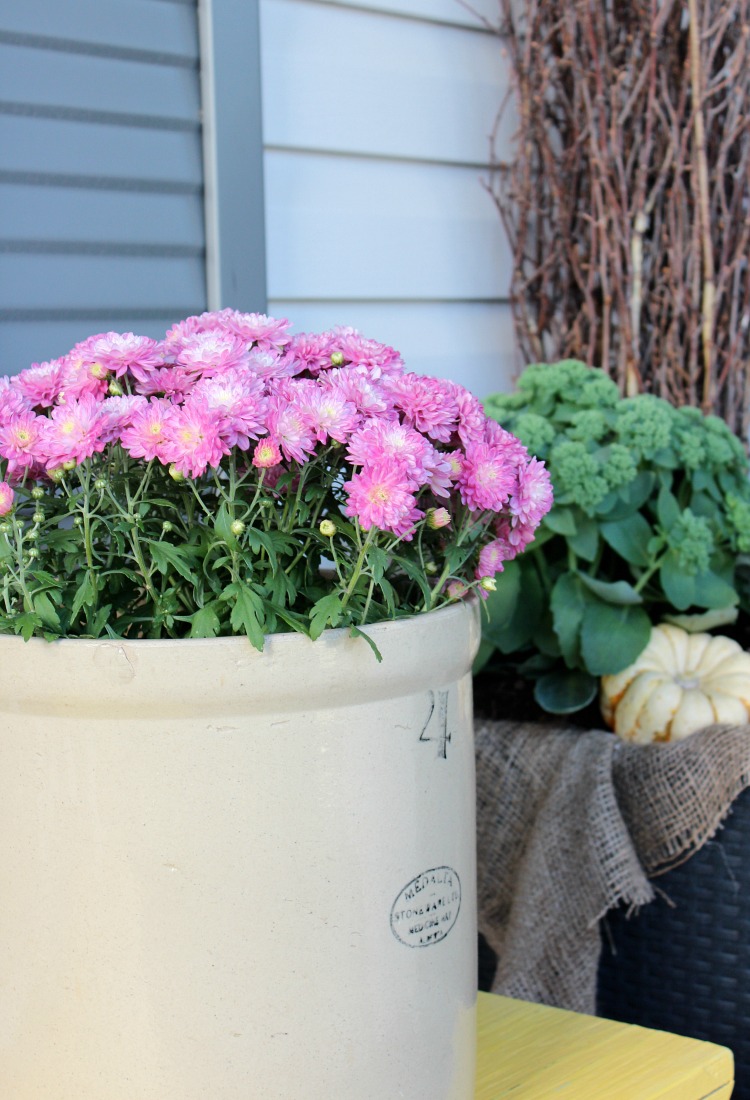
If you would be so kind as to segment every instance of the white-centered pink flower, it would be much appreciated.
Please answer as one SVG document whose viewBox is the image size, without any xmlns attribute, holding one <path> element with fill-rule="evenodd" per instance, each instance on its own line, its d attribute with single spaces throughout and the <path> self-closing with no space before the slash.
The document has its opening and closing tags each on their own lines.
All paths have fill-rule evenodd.
<svg viewBox="0 0 750 1100">
<path fill-rule="evenodd" d="M 367 467 L 355 474 L 343 486 L 348 498 L 344 511 L 349 517 L 356 518 L 364 530 L 375 527 L 401 535 L 404 523 L 412 526 L 414 522 L 415 498 L 411 484 L 402 471 L 396 466 L 379 465 L 374 467 Z"/>
<path fill-rule="evenodd" d="M 155 398 L 147 399 L 139 398 L 142 403 L 131 418 L 130 424 L 121 431 L 120 440 L 123 447 L 132 457 L 149 460 L 157 458 L 166 464 L 174 460 L 165 453 L 165 447 L 168 441 L 167 428 L 177 414 L 177 409 L 167 400 Z"/>
<path fill-rule="evenodd" d="M 102 414 L 102 403 L 91 394 L 85 393 L 81 397 L 68 400 L 64 404 L 53 409 L 46 423 L 40 445 L 40 456 L 49 470 L 70 462 L 79 464 L 92 455 L 103 450 L 106 442 L 103 432 L 105 426 Z"/>
<path fill-rule="evenodd" d="M 135 378 L 142 379 L 163 363 L 164 359 L 163 350 L 156 340 L 130 332 L 124 333 L 109 332 L 91 338 L 79 347 L 93 369 L 97 367 L 120 378 L 129 371 Z"/>
<path fill-rule="evenodd" d="M 218 468 L 223 457 L 229 453 L 231 448 L 222 437 L 220 429 L 220 420 L 214 415 L 197 405 L 186 406 L 172 409 L 172 414 L 164 428 L 164 437 L 159 449 L 159 456 L 162 462 L 173 467 L 180 474 L 194 478 L 201 476 L 209 468 Z"/>
<path fill-rule="evenodd" d="M 14 498 L 14 490 L 5 480 L 0 483 L 0 515 L 6 515 L 12 510 Z"/>
<path fill-rule="evenodd" d="M 189 372 L 209 377 L 224 373 L 228 370 L 246 368 L 249 362 L 246 342 L 232 333 L 214 329 L 209 331 L 199 332 L 185 340 L 176 358 L 176 364 Z"/>
<path fill-rule="evenodd" d="M 0 456 L 8 460 L 8 471 L 10 475 L 31 468 L 40 460 L 40 444 L 48 422 L 46 417 L 35 413 L 31 410 L 23 410 L 8 417 L 0 426 Z"/>
<path fill-rule="evenodd" d="M 20 391 L 31 404 L 36 407 L 48 408 L 56 403 L 63 388 L 65 373 L 65 361 L 59 358 L 39 363 L 34 363 L 28 368 L 20 372 L 15 379 L 15 383 Z"/>
</svg>

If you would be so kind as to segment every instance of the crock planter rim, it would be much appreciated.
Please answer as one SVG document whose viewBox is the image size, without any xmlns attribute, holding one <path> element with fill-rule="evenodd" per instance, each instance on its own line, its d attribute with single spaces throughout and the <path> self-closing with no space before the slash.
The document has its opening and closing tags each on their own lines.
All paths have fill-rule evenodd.
<svg viewBox="0 0 750 1100">
<path fill-rule="evenodd" d="M 0 635 L 0 713 L 55 714 L 60 717 L 110 712 L 123 717 L 147 700 L 151 714 L 175 717 L 216 712 L 216 696 L 206 691 L 206 678 L 220 685 L 221 714 L 259 713 L 277 709 L 281 697 L 287 710 L 297 711 L 351 703 L 351 679 L 356 678 L 359 699 L 363 702 L 435 689 L 434 665 L 442 669 L 441 680 L 461 679 L 469 670 L 480 640 L 478 599 L 471 599 L 435 610 L 365 627 L 384 658 L 379 663 L 365 639 L 352 637 L 348 628 L 328 629 L 315 642 L 296 632 L 267 635 L 263 652 L 256 650 L 245 636 L 198 639 L 62 639 L 52 642 L 34 638 L 27 642 L 14 635 Z M 437 656 L 425 661 L 420 639 L 439 635 Z M 177 662 L 181 674 L 170 682 Z"/>
</svg>

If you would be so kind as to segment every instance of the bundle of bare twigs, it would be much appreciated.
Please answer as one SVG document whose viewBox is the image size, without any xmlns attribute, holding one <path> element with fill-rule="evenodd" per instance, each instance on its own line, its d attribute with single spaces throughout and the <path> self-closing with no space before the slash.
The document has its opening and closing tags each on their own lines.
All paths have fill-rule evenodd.
<svg viewBox="0 0 750 1100">
<path fill-rule="evenodd" d="M 644 390 L 721 415 L 746 440 L 750 421 L 750 0 L 501 0 L 502 22 L 499 29 L 512 60 L 520 125 L 513 163 L 498 162 L 488 184 L 506 227 L 514 254 L 512 301 L 520 347 L 529 361 L 574 356 L 603 367 L 630 394 Z"/>
</svg>

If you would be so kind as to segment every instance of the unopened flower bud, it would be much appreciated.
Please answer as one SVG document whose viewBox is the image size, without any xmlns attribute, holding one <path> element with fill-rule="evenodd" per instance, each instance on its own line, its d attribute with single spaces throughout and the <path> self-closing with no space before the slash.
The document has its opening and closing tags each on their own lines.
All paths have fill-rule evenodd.
<svg viewBox="0 0 750 1100">
<path fill-rule="evenodd" d="M 62 463 L 63 471 L 71 471 L 75 469 L 77 464 L 74 459 L 69 459 Z"/>
<path fill-rule="evenodd" d="M 330 519 L 325 519 L 320 522 L 319 529 L 320 533 L 323 537 L 332 538 L 336 533 L 336 526 Z"/>
<path fill-rule="evenodd" d="M 169 474 L 172 479 L 176 482 L 180 482 L 185 480 L 185 475 L 178 470 L 174 464 L 169 466 Z"/>
<path fill-rule="evenodd" d="M 436 563 L 430 561 L 425 564 L 425 571 L 428 575 L 433 576 L 438 573 L 438 567 Z"/>
<path fill-rule="evenodd" d="M 39 554 L 39 550 L 35 547 L 32 546 L 28 551 L 28 559 L 31 560 L 38 558 Z"/>
<path fill-rule="evenodd" d="M 166 520 L 162 524 L 162 532 L 167 533 L 171 532 L 173 529 L 173 525 L 170 521 Z"/>
<path fill-rule="evenodd" d="M 62 481 L 65 475 L 65 471 L 62 466 L 56 468 L 47 470 L 48 475 L 53 482 L 58 483 Z"/>
<path fill-rule="evenodd" d="M 83 520 L 81 516 L 78 515 L 73 518 L 73 524 L 77 527 L 78 527 L 82 526 L 83 522 Z"/>
<path fill-rule="evenodd" d="M 431 508 L 427 510 L 426 517 L 427 524 L 431 529 L 436 530 L 450 525 L 451 519 L 449 512 L 443 507 Z"/>
<path fill-rule="evenodd" d="M 230 523 L 230 530 L 233 535 L 238 537 L 242 535 L 245 529 L 245 525 L 244 522 L 238 519 L 236 519 Z"/>
<path fill-rule="evenodd" d="M 464 597 L 468 590 L 465 584 L 458 580 L 454 580 L 447 586 L 447 593 L 450 598 L 455 599 L 460 599 Z"/>
<path fill-rule="evenodd" d="M 39 486 L 35 486 L 31 491 L 31 498 L 37 501 L 43 499 L 45 495 L 45 490 Z"/>
<path fill-rule="evenodd" d="M 12 529 L 12 524 L 9 522 L 4 520 L 0 522 L 0 533 L 9 533 Z"/>
<path fill-rule="evenodd" d="M 344 357 L 343 353 L 339 352 L 333 352 L 330 357 L 330 361 L 332 366 L 336 367 L 344 365 Z"/>
<path fill-rule="evenodd" d="M 486 576 L 481 578 L 478 586 L 486 592 L 492 592 L 496 591 L 497 585 L 495 577 Z"/>
<path fill-rule="evenodd" d="M 124 392 L 123 388 L 119 382 L 113 379 L 108 386 L 108 393 L 112 396 L 122 396 Z"/>
<path fill-rule="evenodd" d="M 94 488 L 98 491 L 103 491 L 107 488 L 107 483 L 106 479 L 102 478 L 97 478 L 94 483 Z"/>
<path fill-rule="evenodd" d="M 38 539 L 39 534 L 37 530 L 33 528 L 26 532 L 25 537 L 26 541 L 34 541 Z"/>
<path fill-rule="evenodd" d="M 35 511 L 33 514 L 32 519 L 35 524 L 43 523 L 45 517 L 44 512 L 40 511 Z"/>
</svg>

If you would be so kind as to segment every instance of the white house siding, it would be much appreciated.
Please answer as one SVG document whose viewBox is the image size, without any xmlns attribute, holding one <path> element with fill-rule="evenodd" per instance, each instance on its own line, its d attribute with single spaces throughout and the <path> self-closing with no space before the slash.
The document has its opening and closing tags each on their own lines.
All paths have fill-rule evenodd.
<svg viewBox="0 0 750 1100">
<path fill-rule="evenodd" d="M 481 183 L 488 162 L 489 140 L 497 109 L 507 90 L 507 66 L 498 41 L 458 0 L 381 0 L 371 3 L 306 0 L 260 0 L 266 221 L 269 312 L 290 318 L 296 331 L 347 324 L 400 349 L 411 369 L 460 381 L 479 395 L 510 387 L 516 364 L 508 295 L 510 259 L 499 218 Z M 495 0 L 483 0 L 473 7 L 488 18 L 496 18 Z M 510 148 L 509 117 L 502 140 Z"/>
</svg>

